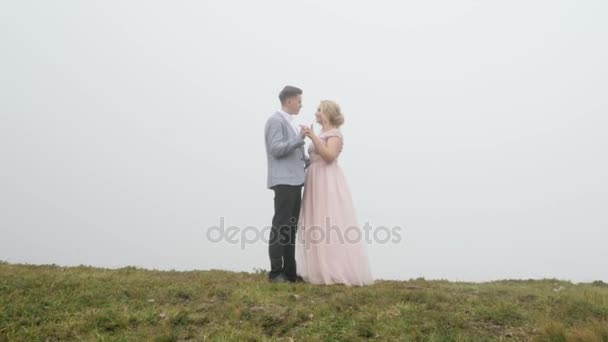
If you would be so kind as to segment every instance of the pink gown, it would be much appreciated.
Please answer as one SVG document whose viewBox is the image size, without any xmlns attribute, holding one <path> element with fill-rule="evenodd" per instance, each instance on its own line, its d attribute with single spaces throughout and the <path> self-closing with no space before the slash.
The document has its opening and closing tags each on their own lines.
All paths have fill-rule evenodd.
<svg viewBox="0 0 608 342">
<path fill-rule="evenodd" d="M 296 238 L 296 258 L 297 272 L 306 282 L 314 284 L 340 284 L 360 286 L 372 284 L 374 281 L 371 274 L 366 249 L 364 233 L 358 225 L 351 194 L 344 175 L 336 159 L 329 164 L 316 153 L 314 143 L 309 146 L 310 164 L 306 171 L 305 182 Z M 336 128 L 318 135 L 327 144 L 327 138 L 340 139 L 342 150 L 343 140 L 341 132 Z"/>
</svg>

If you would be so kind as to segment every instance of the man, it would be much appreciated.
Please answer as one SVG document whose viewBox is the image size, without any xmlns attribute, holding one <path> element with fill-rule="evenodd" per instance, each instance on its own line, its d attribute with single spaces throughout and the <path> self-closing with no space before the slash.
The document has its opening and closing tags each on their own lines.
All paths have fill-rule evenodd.
<svg viewBox="0 0 608 342">
<path fill-rule="evenodd" d="M 298 115 L 302 105 L 302 90 L 292 86 L 286 86 L 279 94 L 281 109 L 268 118 L 265 127 L 265 142 L 268 167 L 267 188 L 274 190 L 274 213 L 269 242 L 269 253 L 271 268 L 268 276 L 270 281 L 280 283 L 302 281 L 296 274 L 295 249 L 295 242 L 297 225 L 300 209 L 302 187 L 304 183 L 305 169 L 307 161 L 304 151 L 304 139 L 306 134 L 303 128 L 298 132 L 293 123 L 293 116 Z"/>
</svg>

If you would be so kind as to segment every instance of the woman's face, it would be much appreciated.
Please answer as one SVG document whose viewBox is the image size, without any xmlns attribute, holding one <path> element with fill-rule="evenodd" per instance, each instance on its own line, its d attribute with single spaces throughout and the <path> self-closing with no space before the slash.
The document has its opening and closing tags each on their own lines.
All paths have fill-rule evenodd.
<svg viewBox="0 0 608 342">
<path fill-rule="evenodd" d="M 317 123 L 322 124 L 324 123 L 324 117 L 321 111 L 321 110 L 319 105 L 315 114 L 316 120 Z"/>
</svg>

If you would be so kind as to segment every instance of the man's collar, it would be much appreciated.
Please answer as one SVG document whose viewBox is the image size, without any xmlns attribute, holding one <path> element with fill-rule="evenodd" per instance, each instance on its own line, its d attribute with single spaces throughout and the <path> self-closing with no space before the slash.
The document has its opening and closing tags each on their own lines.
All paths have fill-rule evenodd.
<svg viewBox="0 0 608 342">
<path fill-rule="evenodd" d="M 293 116 L 290 114 L 286 112 L 281 109 L 279 109 L 278 112 L 291 122 L 292 120 L 293 122 Z"/>
</svg>

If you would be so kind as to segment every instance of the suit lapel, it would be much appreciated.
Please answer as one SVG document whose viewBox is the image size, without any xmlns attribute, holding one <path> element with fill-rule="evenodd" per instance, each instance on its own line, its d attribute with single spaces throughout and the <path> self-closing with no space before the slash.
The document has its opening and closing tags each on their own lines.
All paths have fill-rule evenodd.
<svg viewBox="0 0 608 342">
<path fill-rule="evenodd" d="M 280 112 L 276 112 L 275 115 L 279 116 L 282 121 L 283 121 L 286 126 L 287 124 L 287 130 L 291 136 L 295 136 L 297 134 L 291 126 L 292 126 L 291 123 L 286 120 Z M 305 149 L 304 145 L 303 145 L 298 148 L 301 150 L 302 154 L 304 154 Z"/>
<path fill-rule="evenodd" d="M 282 121 L 283 121 L 286 126 L 287 124 L 287 129 L 290 135 L 293 136 L 296 134 L 293 129 L 291 123 L 286 120 L 280 112 L 276 112 L 275 115 L 279 116 Z"/>
</svg>

